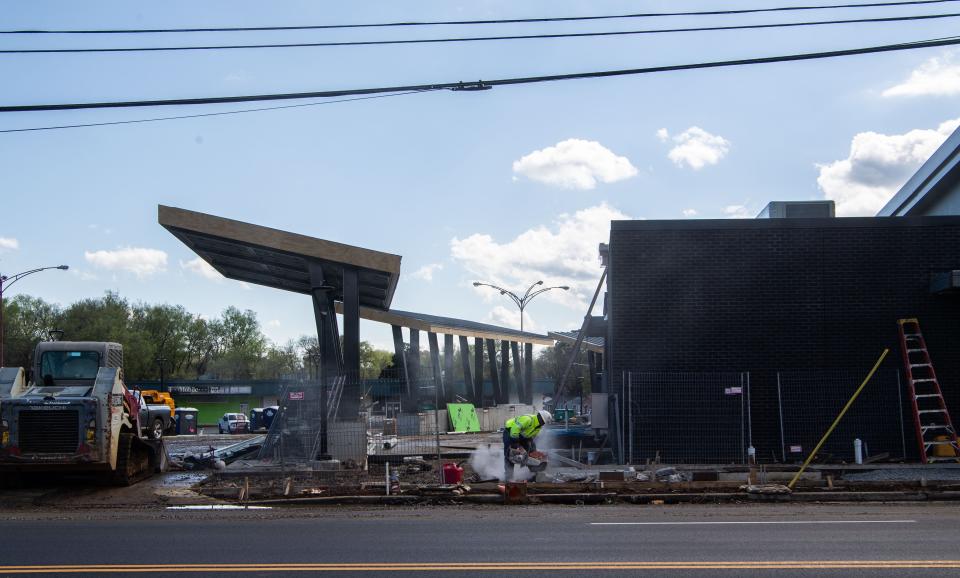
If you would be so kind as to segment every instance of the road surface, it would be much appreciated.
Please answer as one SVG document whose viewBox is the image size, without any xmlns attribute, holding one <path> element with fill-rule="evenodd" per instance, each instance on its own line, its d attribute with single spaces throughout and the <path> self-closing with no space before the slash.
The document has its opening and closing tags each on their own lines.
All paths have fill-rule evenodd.
<svg viewBox="0 0 960 578">
<path fill-rule="evenodd" d="M 764 576 L 946 576 L 960 573 L 960 555 L 956 548 L 960 509 L 953 503 L 922 504 L 805 505 L 801 504 L 742 505 L 469 507 L 343 508 L 225 511 L 161 510 L 40 511 L 27 509 L 4 512 L 0 524 L 0 575 L 48 573 L 61 575 L 189 573 L 194 576 L 321 574 L 325 576 L 417 575 L 442 576 L 535 575 Z"/>
</svg>

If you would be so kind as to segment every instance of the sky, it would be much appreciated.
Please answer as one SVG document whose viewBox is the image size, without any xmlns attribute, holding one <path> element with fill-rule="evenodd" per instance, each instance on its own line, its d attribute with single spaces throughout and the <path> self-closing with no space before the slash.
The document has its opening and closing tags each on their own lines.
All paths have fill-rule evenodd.
<svg viewBox="0 0 960 578">
<path fill-rule="evenodd" d="M 401 255 L 402 271 L 392 308 L 519 327 L 517 309 L 496 291 L 471 286 L 479 280 L 522 292 L 535 281 L 572 288 L 544 293 L 529 305 L 524 320 L 528 331 L 568 330 L 579 326 L 601 273 L 596 247 L 607 239 L 611 219 L 753 218 L 770 200 L 833 199 L 841 216 L 873 215 L 960 123 L 960 52 L 946 47 L 830 59 L 510 86 L 475 92 L 442 91 L 345 102 L 295 101 L 180 107 L 0 113 L 0 130 L 131 120 L 309 103 L 318 105 L 220 116 L 71 129 L 0 133 L 0 275 L 65 263 L 71 268 L 26 277 L 4 294 L 25 293 L 64 305 L 112 290 L 135 302 L 180 304 L 195 314 L 214 317 L 228 306 L 254 310 L 266 334 L 277 344 L 316 331 L 308 297 L 224 279 L 156 223 L 160 203 Z M 459 43 L 126 53 L 0 54 L 0 106 L 265 94 L 410 85 L 635 68 L 843 49 L 954 36 L 958 18 L 943 19 L 770 29 Z M 492 1 L 222 2 L 0 2 L 0 30 L 275 26 L 576 16 L 787 6 L 793 3 L 749 1 L 592 2 L 565 0 Z M 960 1 L 927 5 L 719 16 L 645 18 L 552 23 L 158 35 L 0 35 L 0 49 L 257 44 L 617 31 L 960 13 Z M 361 338 L 390 349 L 390 328 L 362 321 Z"/>
</svg>

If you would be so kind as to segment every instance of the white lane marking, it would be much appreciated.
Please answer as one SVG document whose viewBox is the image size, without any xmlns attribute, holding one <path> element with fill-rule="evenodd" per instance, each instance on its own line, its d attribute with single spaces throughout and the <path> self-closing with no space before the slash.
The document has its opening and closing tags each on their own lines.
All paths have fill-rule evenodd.
<svg viewBox="0 0 960 578">
<path fill-rule="evenodd" d="M 616 525 L 647 525 L 651 526 L 674 525 L 770 525 L 813 524 L 903 524 L 916 523 L 916 520 L 793 520 L 789 521 L 704 521 L 682 522 L 594 522 L 589 524 L 599 526 Z"/>
<path fill-rule="evenodd" d="M 248 509 L 255 510 L 268 510 L 273 508 L 266 506 L 257 506 L 253 505 L 249 506 L 224 504 L 214 504 L 212 505 L 195 505 L 169 506 L 165 509 L 172 510 L 243 510 Z"/>
</svg>

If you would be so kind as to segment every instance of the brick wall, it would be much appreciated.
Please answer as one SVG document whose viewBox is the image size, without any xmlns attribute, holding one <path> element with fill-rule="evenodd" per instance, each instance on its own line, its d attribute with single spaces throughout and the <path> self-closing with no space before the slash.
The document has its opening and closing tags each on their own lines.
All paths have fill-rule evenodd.
<svg viewBox="0 0 960 578">
<path fill-rule="evenodd" d="M 960 420 L 960 296 L 934 296 L 929 293 L 930 273 L 960 268 L 960 218 L 954 217 L 885 218 L 647 221 L 613 221 L 610 238 L 608 367 L 610 392 L 619 392 L 623 371 L 751 372 L 755 444 L 762 459 L 780 452 L 776 395 L 776 370 L 845 370 L 865 375 L 885 347 L 892 349 L 883 368 L 890 373 L 901 367 L 896 319 L 918 317 L 953 418 Z M 911 437 L 908 451 L 915 451 Z"/>
</svg>

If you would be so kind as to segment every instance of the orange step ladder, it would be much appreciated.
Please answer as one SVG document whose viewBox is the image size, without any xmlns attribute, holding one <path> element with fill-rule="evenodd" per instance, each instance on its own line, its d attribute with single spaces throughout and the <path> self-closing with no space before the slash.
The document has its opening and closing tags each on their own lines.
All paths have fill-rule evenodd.
<svg viewBox="0 0 960 578">
<path fill-rule="evenodd" d="M 943 399 L 942 393 L 917 318 L 898 319 L 900 340 L 917 437 L 922 464 L 960 460 L 960 442 Z"/>
</svg>

